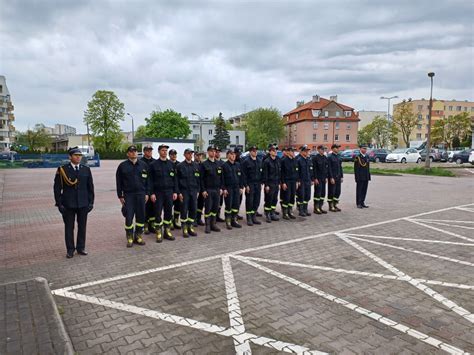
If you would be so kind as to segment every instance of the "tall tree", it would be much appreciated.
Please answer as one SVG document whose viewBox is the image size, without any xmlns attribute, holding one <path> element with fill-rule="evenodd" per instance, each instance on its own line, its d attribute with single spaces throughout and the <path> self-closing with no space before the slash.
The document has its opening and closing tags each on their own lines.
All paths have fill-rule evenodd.
<svg viewBox="0 0 474 355">
<path fill-rule="evenodd" d="M 142 138 L 147 137 L 147 133 L 146 126 L 144 125 L 140 125 L 136 130 L 134 134 L 134 138 L 139 139 L 137 138 Z"/>
<path fill-rule="evenodd" d="M 417 124 L 417 117 L 412 108 L 412 103 L 404 100 L 403 102 L 399 104 L 394 113 L 393 119 L 393 123 L 397 126 L 401 134 L 406 147 L 409 147 L 410 137 L 413 130 Z"/>
<path fill-rule="evenodd" d="M 358 144 L 372 144 L 373 138 L 373 127 L 371 123 L 369 124 L 368 124 L 358 131 Z"/>
<path fill-rule="evenodd" d="M 459 142 L 466 140 L 469 136 L 471 132 L 471 119 L 466 111 L 462 113 L 457 115 L 442 119 L 437 120 L 434 124 L 432 130 L 432 140 L 434 144 L 444 143 L 448 145 L 449 148 L 459 147 Z"/>
<path fill-rule="evenodd" d="M 121 137 L 120 121 L 124 120 L 124 104 L 121 102 L 113 91 L 99 90 L 93 95 L 91 100 L 88 102 L 87 109 L 84 113 L 84 122 L 89 125 L 93 137 L 93 141 L 101 142 L 105 150 L 114 150 L 118 149 L 120 144 L 117 144 L 119 134 Z"/>
<path fill-rule="evenodd" d="M 189 136 L 191 130 L 189 124 L 188 118 L 171 109 L 159 112 L 157 111 L 152 111 L 149 118 L 145 118 L 146 124 L 145 132 L 148 137 L 171 138 L 179 138 L 183 139 Z"/>
<path fill-rule="evenodd" d="M 215 119 L 215 132 L 213 140 L 210 141 L 211 144 L 221 149 L 226 149 L 227 147 L 230 143 L 230 137 L 226 124 L 225 120 L 223 118 L 222 113 L 219 113 L 219 117 Z"/>
<path fill-rule="evenodd" d="M 47 131 L 43 127 L 45 126 L 40 124 L 35 126 L 34 130 L 28 130 L 25 132 L 17 133 L 15 145 L 18 146 L 25 146 L 28 150 L 35 151 L 43 151 L 51 148 L 52 140 L 51 135 L 47 133 Z"/>
<path fill-rule="evenodd" d="M 244 126 L 246 128 L 247 138 L 247 145 L 256 145 L 261 148 L 266 148 L 268 144 L 281 141 L 285 134 L 284 125 L 281 113 L 275 108 L 269 107 L 271 108 L 259 108 L 249 113 L 245 121 Z"/>
<path fill-rule="evenodd" d="M 380 148 L 384 148 L 388 146 L 392 139 L 393 132 L 391 128 L 391 123 L 386 117 L 376 116 L 371 123 L 372 129 L 372 137 L 375 143 L 376 147 Z"/>
</svg>

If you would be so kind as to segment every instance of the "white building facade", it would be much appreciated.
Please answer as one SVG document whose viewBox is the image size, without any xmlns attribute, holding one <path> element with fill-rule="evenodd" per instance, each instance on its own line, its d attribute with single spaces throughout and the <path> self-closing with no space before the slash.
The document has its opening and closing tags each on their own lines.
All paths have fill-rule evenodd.
<svg viewBox="0 0 474 355">
<path fill-rule="evenodd" d="M 6 84 L 6 80 L 5 76 L 0 76 L 0 151 L 9 151 L 11 146 L 14 141 L 15 128 L 13 125 L 15 118 L 13 113 L 14 107 L 12 103 L 9 91 Z"/>
</svg>

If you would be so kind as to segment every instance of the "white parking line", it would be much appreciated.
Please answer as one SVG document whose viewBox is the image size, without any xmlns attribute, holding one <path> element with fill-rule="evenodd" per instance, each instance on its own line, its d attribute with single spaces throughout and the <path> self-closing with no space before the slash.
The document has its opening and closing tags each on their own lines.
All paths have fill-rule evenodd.
<svg viewBox="0 0 474 355">
<path fill-rule="evenodd" d="M 430 229 L 438 231 L 451 236 L 466 240 L 472 242 L 474 242 L 474 239 L 473 239 L 451 232 L 432 226 L 425 223 L 417 222 L 419 221 L 408 218 L 406 218 L 404 219 L 408 221 Z"/>
<path fill-rule="evenodd" d="M 438 240 L 424 239 L 412 238 L 394 237 L 384 236 L 374 235 L 360 234 L 350 233 L 346 233 L 347 235 L 352 236 L 365 238 L 382 239 L 396 240 L 405 241 L 411 241 L 424 243 L 445 244 L 455 245 L 468 246 L 474 246 L 474 243 L 469 243 L 455 242 Z"/>
<path fill-rule="evenodd" d="M 434 224 L 441 225 L 451 227 L 455 227 L 467 229 L 472 230 L 474 230 L 474 227 L 473 227 L 458 225 L 450 223 L 450 224 L 442 222 L 432 221 L 427 221 L 423 223 Z"/>
</svg>

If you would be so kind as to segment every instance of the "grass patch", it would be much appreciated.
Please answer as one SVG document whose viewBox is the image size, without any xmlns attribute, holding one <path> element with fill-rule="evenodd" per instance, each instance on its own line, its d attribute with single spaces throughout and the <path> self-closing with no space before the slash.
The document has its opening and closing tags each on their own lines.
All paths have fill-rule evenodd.
<svg viewBox="0 0 474 355">
<path fill-rule="evenodd" d="M 423 167 L 411 167 L 413 168 L 399 169 L 387 169 L 373 168 L 370 170 L 371 174 L 376 175 L 395 176 L 399 176 L 402 174 L 412 174 L 416 175 L 437 176 L 454 177 L 455 175 L 454 173 L 444 168 L 434 167 L 428 170 Z M 344 173 L 354 174 L 354 170 L 353 166 L 344 166 L 343 169 Z"/>
</svg>

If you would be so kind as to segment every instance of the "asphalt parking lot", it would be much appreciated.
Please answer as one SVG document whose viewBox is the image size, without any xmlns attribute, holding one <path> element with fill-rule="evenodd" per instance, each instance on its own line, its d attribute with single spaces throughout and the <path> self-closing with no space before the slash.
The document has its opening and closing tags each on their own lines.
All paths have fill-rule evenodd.
<svg viewBox="0 0 474 355">
<path fill-rule="evenodd" d="M 453 178 L 414 176 L 374 176 L 368 194 L 369 210 L 355 209 L 355 186 L 352 175 L 345 175 L 340 205 L 342 212 L 278 222 L 205 235 L 201 226 L 198 238 L 182 239 L 155 244 L 152 236 L 147 237 L 145 246 L 127 249 L 120 208 L 115 192 L 114 174 L 118 162 L 104 161 L 102 167 L 93 169 L 96 191 L 96 205 L 89 218 L 87 247 L 89 255 L 66 260 L 61 217 L 54 206 L 52 191 L 54 169 L 22 169 L 0 170 L 0 279 L 6 282 L 41 276 L 47 279 L 76 352 L 82 354 L 164 353 L 168 354 L 295 353 L 451 353 L 474 352 L 474 175 Z"/>
</svg>

